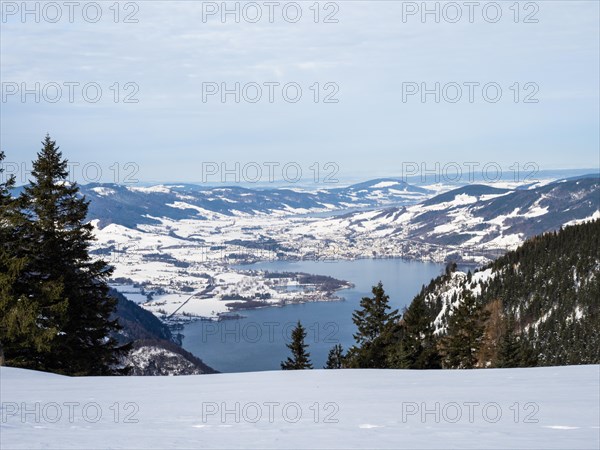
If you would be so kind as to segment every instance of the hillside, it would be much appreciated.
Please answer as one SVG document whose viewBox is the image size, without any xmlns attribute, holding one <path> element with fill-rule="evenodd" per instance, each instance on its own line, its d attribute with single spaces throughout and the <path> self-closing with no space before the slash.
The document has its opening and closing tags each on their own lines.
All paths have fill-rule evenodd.
<svg viewBox="0 0 600 450">
<path fill-rule="evenodd" d="M 114 336 L 120 344 L 132 343 L 132 349 L 124 359 L 123 363 L 131 368 L 131 375 L 143 375 L 147 376 L 162 375 L 194 375 L 216 373 L 216 371 L 207 365 L 200 359 L 183 349 L 180 345 L 180 335 L 173 336 L 169 328 L 153 314 L 137 305 L 115 290 L 111 290 L 111 296 L 117 298 L 118 302 L 113 317 L 117 318 L 122 329 Z"/>
<path fill-rule="evenodd" d="M 209 238 L 202 229 L 211 224 L 217 224 L 250 242 L 260 243 L 262 248 L 279 249 L 289 256 L 294 255 L 311 240 L 331 240 L 339 249 L 340 255 L 346 253 L 350 256 L 368 256 L 354 253 L 361 248 L 383 248 L 379 241 L 384 238 L 405 254 L 410 253 L 410 243 L 419 242 L 433 246 L 512 248 L 528 238 L 592 216 L 600 211 L 600 178 L 595 174 L 510 189 L 474 184 L 464 186 L 433 196 L 433 192 L 395 179 L 374 180 L 343 188 L 318 190 L 313 192 L 287 189 L 260 190 L 235 187 L 209 188 L 192 185 L 178 185 L 143 187 L 91 184 L 82 187 L 82 193 L 91 201 L 89 217 L 101 230 L 112 223 L 121 227 L 111 227 L 109 232 L 123 234 L 127 229 L 157 232 L 188 244 L 207 243 Z M 371 208 L 337 217 L 316 219 L 305 218 L 282 222 L 282 217 L 309 213 L 353 210 Z M 220 244 L 227 244 L 232 238 L 224 235 Z M 263 220 L 266 214 L 276 215 L 275 220 Z M 186 230 L 191 223 L 197 231 L 191 234 Z M 291 225 L 301 225 L 295 231 Z M 432 247 L 428 253 L 436 253 Z"/>
<path fill-rule="evenodd" d="M 69 449 L 92 448 L 152 449 L 177 448 L 444 448 L 466 448 L 591 449 L 599 447 L 599 366 L 571 366 L 567 367 L 462 371 L 328 370 L 226 374 L 180 377 L 100 377 L 72 378 L 4 367 L 0 368 L 3 419 L 0 425 L 0 447 L 19 449 L 54 448 Z M 33 413 L 21 418 L 21 409 L 35 410 L 37 404 L 40 412 L 37 418 Z M 72 423 L 65 402 L 74 402 Z M 62 416 L 55 421 L 57 407 Z"/>
<path fill-rule="evenodd" d="M 218 372 L 207 365 L 199 358 L 184 349 L 176 343 L 164 340 L 156 340 L 147 339 L 133 341 L 132 349 L 126 357 L 124 362 L 131 368 L 130 376 L 162 376 L 214 374 Z"/>
<path fill-rule="evenodd" d="M 363 242 L 370 239 L 374 245 L 382 246 L 378 241 L 385 240 L 389 247 L 395 247 L 398 253 L 411 253 L 410 246 L 418 243 L 430 245 L 429 253 L 436 253 L 435 246 L 440 246 L 439 252 L 451 252 L 451 248 L 473 250 L 487 248 L 513 249 L 528 238 L 546 232 L 556 230 L 562 226 L 593 217 L 600 217 L 600 177 L 593 175 L 557 181 L 527 189 L 501 189 L 485 185 L 467 185 L 436 196 L 415 205 L 356 213 L 328 220 L 319 237 L 329 237 L 338 232 L 351 242 Z"/>
<path fill-rule="evenodd" d="M 457 271 L 447 273 L 432 281 L 416 298 L 423 298 L 430 307 L 437 335 L 442 336 L 449 332 L 449 323 L 453 315 L 468 297 L 472 297 L 492 316 L 487 325 L 490 336 L 486 336 L 488 353 L 479 357 L 479 365 L 497 364 L 501 346 L 510 344 L 515 347 L 512 365 L 555 365 L 600 363 L 600 357 L 600 249 L 600 219 L 531 238 L 518 248 L 473 273 Z M 496 330 L 489 329 L 494 322 Z"/>
<path fill-rule="evenodd" d="M 117 318 L 122 328 L 116 336 L 117 340 L 122 343 L 144 339 L 160 339 L 175 342 L 177 339 L 171 332 L 167 325 L 160 321 L 155 315 L 139 306 L 134 302 L 127 299 L 124 295 L 113 289 L 110 290 L 111 296 L 116 298 L 118 302 L 113 317 Z"/>
<path fill-rule="evenodd" d="M 109 183 L 93 183 L 82 186 L 82 194 L 92 201 L 90 208 L 90 218 L 97 219 L 101 228 L 113 223 L 132 228 L 142 224 L 153 224 L 160 223 L 159 217 L 175 220 L 192 219 L 200 220 L 217 218 L 226 219 L 242 215 L 255 215 L 279 213 L 290 214 L 300 214 L 315 211 L 329 211 L 346 208 L 375 207 L 387 204 L 400 204 L 413 203 L 422 199 L 433 192 L 426 189 L 410 185 L 400 179 L 379 179 L 341 188 L 311 190 L 288 188 L 253 189 L 234 186 L 213 187 L 191 184 L 180 184 L 160 185 L 144 187 L 135 185 L 121 185 Z"/>
</svg>

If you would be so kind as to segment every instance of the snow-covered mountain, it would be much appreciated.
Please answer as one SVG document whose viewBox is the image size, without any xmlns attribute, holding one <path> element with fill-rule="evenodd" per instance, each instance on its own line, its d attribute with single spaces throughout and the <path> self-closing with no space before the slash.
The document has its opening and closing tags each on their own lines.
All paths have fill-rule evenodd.
<svg viewBox="0 0 600 450">
<path fill-rule="evenodd" d="M 321 189 L 312 191 L 288 188 L 252 189 L 237 186 L 211 187 L 190 184 L 160 185 L 147 187 L 111 184 L 90 184 L 81 186 L 81 192 L 91 201 L 90 210 L 90 217 L 98 220 L 101 227 L 113 223 L 132 228 L 140 224 L 154 224 L 159 222 L 158 218 L 166 218 L 174 220 L 191 219 L 199 220 L 222 217 L 227 218 L 243 215 L 272 214 L 276 213 L 297 214 L 353 208 L 377 207 L 382 205 L 414 203 L 425 198 L 433 192 L 426 189 L 410 185 L 400 179 L 380 179 L 341 188 Z"/>
<path fill-rule="evenodd" d="M 371 237 L 421 241 L 436 245 L 453 246 L 467 246 L 514 247 L 527 238 L 592 216 L 600 211 L 600 185 L 598 175 L 590 175 L 524 188 L 503 189 L 485 185 L 468 185 L 431 197 L 432 192 L 395 179 L 380 179 L 341 188 L 311 192 L 285 189 L 255 190 L 237 187 L 209 188 L 192 185 L 137 187 L 103 184 L 82 186 L 82 191 L 91 201 L 89 216 L 101 229 L 110 224 L 117 224 L 132 229 L 145 225 L 157 225 L 167 220 L 171 222 L 186 220 L 229 220 L 237 218 L 269 215 L 278 217 L 313 212 L 368 208 L 372 210 L 355 212 L 324 221 L 324 228 L 344 235 L 350 241 Z M 318 235 L 321 225 L 317 220 L 313 231 Z M 282 236 L 272 235 L 268 238 L 278 242 Z M 380 208 L 386 205 L 397 205 L 392 207 Z"/>
<path fill-rule="evenodd" d="M 363 235 L 397 243 L 399 247 L 404 242 L 420 242 L 447 247 L 470 247 L 513 248 L 529 237 L 560 228 L 562 226 L 600 215 L 600 177 L 591 175 L 574 179 L 561 180 L 527 189 L 500 189 L 485 185 L 467 185 L 436 196 L 415 205 L 354 213 L 331 219 L 326 227 L 332 233 L 343 233 L 348 241 L 360 240 Z"/>
<path fill-rule="evenodd" d="M 326 370 L 266 372 L 175 377 L 69 377 L 5 367 L 0 368 L 2 412 L 0 447 L 15 449 L 58 448 L 65 449 L 97 448 L 148 449 L 183 448 L 429 448 L 465 448 L 591 449 L 599 447 L 599 365 L 523 369 L 451 370 Z"/>
</svg>

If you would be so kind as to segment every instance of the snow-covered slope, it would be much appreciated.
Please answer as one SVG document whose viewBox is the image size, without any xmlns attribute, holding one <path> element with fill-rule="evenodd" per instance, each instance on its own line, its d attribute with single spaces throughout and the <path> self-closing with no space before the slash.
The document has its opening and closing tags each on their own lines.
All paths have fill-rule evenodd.
<svg viewBox="0 0 600 450">
<path fill-rule="evenodd" d="M 0 448 L 44 448 L 78 449 L 97 448 L 451 448 L 597 449 L 599 445 L 599 405 L 600 365 L 515 369 L 495 369 L 464 371 L 411 371 L 389 370 L 295 371 L 172 377 L 105 377 L 71 378 L 5 367 L 0 368 L 2 407 Z"/>
<path fill-rule="evenodd" d="M 170 188 L 169 194 L 162 191 L 148 192 L 119 187 L 119 192 L 111 196 L 87 194 L 91 201 L 90 218 L 98 229 L 99 248 L 106 253 L 113 251 L 128 255 L 153 248 L 144 262 L 145 266 L 160 265 L 156 258 L 157 251 L 170 262 L 182 261 L 188 265 L 201 256 L 223 249 L 221 253 L 237 255 L 259 248 L 260 252 L 250 251 L 259 259 L 309 257 L 330 258 L 382 257 L 399 256 L 435 260 L 458 259 L 453 253 L 458 253 L 461 258 L 482 263 L 510 249 L 515 248 L 529 237 L 594 217 L 600 217 L 600 179 L 594 175 L 583 178 L 557 181 L 525 189 L 503 189 L 482 185 L 464 186 L 419 202 L 426 194 L 392 179 L 376 180 L 339 190 L 322 191 L 308 194 L 284 190 L 254 191 L 238 188 L 226 188 L 205 190 L 188 188 L 187 194 Z M 399 203 L 399 199 L 389 189 L 415 194 L 412 204 L 350 213 L 331 217 L 293 216 L 293 212 L 328 210 L 363 207 L 367 204 Z M 201 197 L 219 194 L 219 201 Z M 135 279 L 129 272 L 117 275 Z M 186 196 L 193 198 L 183 201 L 175 201 Z M 190 248 L 195 258 L 188 256 Z"/>
<path fill-rule="evenodd" d="M 138 225 L 160 223 L 159 217 L 174 220 L 192 219 L 199 220 L 221 219 L 268 214 L 288 215 L 356 208 L 411 204 L 424 199 L 434 193 L 430 190 L 410 185 L 400 179 L 379 179 L 346 187 L 326 189 L 308 190 L 289 188 L 250 189 L 237 186 L 211 187 L 191 184 L 161 185 L 146 187 L 105 183 L 93 183 L 81 186 L 81 191 L 91 201 L 89 217 L 97 220 L 101 228 L 111 224 L 117 224 L 132 228 Z"/>
<path fill-rule="evenodd" d="M 135 343 L 131 351 L 124 360 L 124 365 L 128 365 L 132 368 L 131 375 L 138 376 L 164 376 L 187 375 L 198 375 L 216 372 L 204 364 L 200 360 L 173 343 L 163 342 L 159 341 L 153 342 L 140 341 Z"/>
<path fill-rule="evenodd" d="M 415 205 L 393 208 L 383 211 L 367 211 L 330 219 L 327 228 L 332 233 L 343 233 L 348 240 L 353 241 L 370 238 L 395 242 L 398 248 L 402 243 L 423 241 L 436 246 L 462 248 L 514 248 L 529 237 L 560 228 L 566 224 L 600 216 L 600 179 L 593 174 L 588 177 L 558 181 L 529 189 L 500 189 L 484 185 L 468 185 L 446 192 Z"/>
</svg>

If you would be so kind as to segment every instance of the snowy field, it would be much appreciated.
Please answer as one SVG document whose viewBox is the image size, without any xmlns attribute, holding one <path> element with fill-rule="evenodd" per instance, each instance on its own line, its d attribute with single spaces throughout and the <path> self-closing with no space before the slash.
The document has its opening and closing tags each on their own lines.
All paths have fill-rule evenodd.
<svg viewBox="0 0 600 450">
<path fill-rule="evenodd" d="M 467 448 L 598 449 L 600 445 L 599 410 L 600 365 L 543 368 L 454 371 L 343 370 L 335 371 L 272 372 L 171 377 L 104 377 L 72 378 L 4 367 L 0 368 L 2 412 L 0 443 L 2 449 L 48 448 L 52 449 L 115 448 L 133 449 L 174 448 Z"/>
</svg>

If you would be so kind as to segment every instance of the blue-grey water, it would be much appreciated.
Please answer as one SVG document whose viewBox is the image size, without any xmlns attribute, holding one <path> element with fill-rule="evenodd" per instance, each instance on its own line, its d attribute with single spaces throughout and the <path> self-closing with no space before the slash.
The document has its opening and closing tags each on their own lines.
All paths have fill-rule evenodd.
<svg viewBox="0 0 600 450">
<path fill-rule="evenodd" d="M 352 321 L 352 312 L 359 307 L 360 298 L 371 294 L 371 287 L 381 280 L 394 308 L 401 309 L 410 302 L 422 286 L 445 270 L 442 264 L 392 259 L 360 259 L 362 260 L 325 262 L 321 261 L 276 261 L 259 263 L 240 267 L 246 269 L 263 269 L 271 271 L 288 271 L 327 275 L 354 283 L 354 288 L 337 291 L 346 300 L 339 302 L 318 302 L 241 311 L 244 318 L 217 322 L 198 321 L 186 325 L 182 332 L 185 336 L 182 346 L 199 357 L 210 366 L 222 372 L 242 372 L 280 369 L 280 362 L 290 354 L 286 346 L 292 329 L 299 319 L 308 330 L 306 339 L 314 368 L 321 368 L 325 363 L 329 349 L 338 342 L 346 349 L 353 344 L 354 325 Z"/>
</svg>

